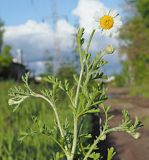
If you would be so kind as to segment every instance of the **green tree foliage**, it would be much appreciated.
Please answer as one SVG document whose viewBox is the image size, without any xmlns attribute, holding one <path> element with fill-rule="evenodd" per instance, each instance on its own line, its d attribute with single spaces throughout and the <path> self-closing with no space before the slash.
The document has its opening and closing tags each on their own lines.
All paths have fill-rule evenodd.
<svg viewBox="0 0 149 160">
<path fill-rule="evenodd" d="M 61 80 L 68 79 L 73 85 L 74 80 L 73 75 L 77 74 L 77 72 L 73 65 L 67 64 L 62 64 L 57 73 L 58 78 Z"/>
<path fill-rule="evenodd" d="M 9 66 L 12 61 L 12 57 L 10 53 L 11 49 L 11 46 L 7 45 L 3 47 L 2 50 L 1 54 L 0 55 L 0 68 L 4 68 Z"/>
<path fill-rule="evenodd" d="M 2 20 L 0 18 L 0 52 L 2 47 L 3 41 L 3 35 L 4 31 L 3 24 Z"/>
<path fill-rule="evenodd" d="M 136 6 L 139 12 L 145 21 L 146 24 L 149 25 L 149 0 L 143 0 L 139 1 L 141 0 L 136 0 Z"/>
<path fill-rule="evenodd" d="M 3 45 L 3 39 L 4 29 L 4 25 L 2 21 L 0 19 L 0 70 L 2 70 L 8 67 L 9 67 L 9 66 L 12 61 L 12 57 L 10 52 L 11 50 L 11 46 L 7 45 Z"/>
<path fill-rule="evenodd" d="M 146 84 L 149 79 L 149 46 L 146 44 L 149 44 L 149 0 L 137 0 L 133 2 L 134 3 L 128 2 L 137 9 L 136 10 L 132 12 L 136 12 L 133 17 L 128 20 L 126 24 L 122 27 L 120 38 L 125 41 L 124 42 L 122 48 L 122 53 L 127 54 L 127 62 L 124 62 L 124 70 L 127 71 L 127 80 L 129 78 L 128 83 L 132 85 L 142 85 Z"/>
</svg>

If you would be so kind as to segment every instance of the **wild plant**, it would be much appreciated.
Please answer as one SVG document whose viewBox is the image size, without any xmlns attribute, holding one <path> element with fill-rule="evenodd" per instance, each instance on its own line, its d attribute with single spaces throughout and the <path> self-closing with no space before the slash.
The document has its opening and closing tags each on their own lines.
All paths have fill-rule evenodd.
<svg viewBox="0 0 149 160">
<path fill-rule="evenodd" d="M 53 152 L 55 156 L 53 159 L 61 159 L 74 160 L 72 159 L 86 160 L 90 159 L 97 160 L 102 159 L 101 154 L 96 152 L 98 143 L 105 140 L 108 134 L 113 132 L 120 131 L 126 132 L 136 139 L 141 135 L 137 131 L 142 125 L 137 117 L 134 121 L 130 119 L 129 111 L 125 110 L 122 111 L 122 118 L 121 123 L 117 126 L 111 127 L 109 123 L 114 116 L 110 114 L 110 106 L 105 106 L 105 101 L 107 98 L 106 92 L 106 88 L 103 80 L 106 80 L 108 78 L 104 74 L 101 69 L 107 62 L 102 58 L 108 54 L 113 54 L 114 50 L 111 45 L 107 46 L 104 50 L 97 52 L 93 57 L 89 50 L 93 37 L 95 33 L 96 29 L 93 29 L 85 49 L 84 44 L 85 39 L 83 38 L 84 32 L 84 28 L 80 28 L 77 33 L 76 40 L 77 48 L 80 58 L 80 65 L 81 67 L 79 75 L 74 75 L 74 82 L 73 87 L 68 80 L 61 81 L 57 78 L 53 76 L 49 76 L 45 78 L 46 82 L 50 83 L 50 87 L 44 89 L 37 93 L 30 88 L 29 83 L 29 73 L 25 74 L 22 78 L 24 84 L 24 88 L 18 86 L 10 89 L 9 94 L 10 98 L 8 104 L 14 106 L 14 111 L 20 107 L 21 103 L 30 98 L 35 98 L 42 99 L 48 103 L 55 116 L 55 125 L 51 128 L 50 128 L 40 121 L 39 121 L 37 117 L 33 117 L 33 121 L 37 124 L 38 128 L 37 130 L 30 129 L 22 134 L 21 141 L 28 136 L 33 136 L 36 134 L 41 134 L 46 135 L 56 143 L 61 150 L 63 154 Z M 59 97 L 60 92 L 64 92 L 69 100 L 69 105 L 66 107 L 70 108 L 70 114 L 73 118 L 73 128 L 70 127 L 70 122 L 66 119 L 65 123 L 62 122 L 58 113 L 57 100 L 63 97 Z M 89 114 L 90 115 L 100 114 L 99 121 L 99 134 L 92 142 L 93 136 L 89 131 L 84 130 L 84 126 Z M 112 160 L 116 152 L 112 146 L 107 152 L 107 160 Z M 101 27 L 104 27 L 103 19 L 101 19 Z M 109 27 L 113 24 L 109 23 Z M 86 125 L 92 125 L 91 123 Z M 107 17 L 107 19 L 111 16 Z"/>
</svg>

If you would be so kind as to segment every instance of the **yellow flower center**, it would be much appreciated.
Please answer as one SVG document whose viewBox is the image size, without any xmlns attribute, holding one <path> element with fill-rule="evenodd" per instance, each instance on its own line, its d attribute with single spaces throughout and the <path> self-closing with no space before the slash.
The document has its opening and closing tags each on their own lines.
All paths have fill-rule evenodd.
<svg viewBox="0 0 149 160">
<path fill-rule="evenodd" d="M 108 15 L 104 15 L 106 16 L 101 17 L 99 21 L 99 23 L 102 29 L 108 30 L 112 28 L 114 24 L 114 18 Z"/>
</svg>

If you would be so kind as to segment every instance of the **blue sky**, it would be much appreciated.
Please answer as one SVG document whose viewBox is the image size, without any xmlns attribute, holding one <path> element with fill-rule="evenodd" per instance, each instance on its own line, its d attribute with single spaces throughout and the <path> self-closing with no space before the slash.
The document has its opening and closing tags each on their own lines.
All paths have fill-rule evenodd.
<svg viewBox="0 0 149 160">
<path fill-rule="evenodd" d="M 18 25 L 24 23 L 29 19 L 36 20 L 37 22 L 41 22 L 44 18 L 48 23 L 51 23 L 51 0 L 0 0 L 0 16 L 5 23 L 6 26 L 13 25 Z M 57 12 L 58 16 L 62 18 L 67 18 L 71 24 L 75 25 L 76 22 L 77 24 L 77 19 L 71 13 L 73 9 L 77 6 L 78 0 L 56 0 Z M 118 8 L 118 7 L 122 1 L 123 0 L 99 0 L 102 2 L 108 7 L 111 8 Z"/>
</svg>

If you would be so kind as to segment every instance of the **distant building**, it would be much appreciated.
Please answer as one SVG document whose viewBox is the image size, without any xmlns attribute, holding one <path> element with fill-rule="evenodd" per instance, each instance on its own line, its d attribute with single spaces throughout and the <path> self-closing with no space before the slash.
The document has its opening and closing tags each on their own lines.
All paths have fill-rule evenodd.
<svg viewBox="0 0 149 160">
<path fill-rule="evenodd" d="M 17 81 L 20 81 L 22 77 L 22 75 L 23 75 L 27 72 L 29 71 L 23 63 L 23 54 L 22 50 L 19 49 L 17 50 L 17 54 L 16 58 L 14 58 L 12 62 L 9 66 L 10 67 L 4 68 L 3 67 L 0 71 L 0 78 L 8 79 L 10 79 L 8 78 L 13 79 Z"/>
<path fill-rule="evenodd" d="M 17 81 L 20 81 L 22 77 L 22 75 L 23 75 L 29 71 L 28 68 L 27 70 L 25 65 L 12 62 L 9 67 L 5 68 L 3 68 L 0 72 L 0 77 L 4 79 L 13 79 Z"/>
<path fill-rule="evenodd" d="M 13 62 L 10 66 L 10 76 L 9 74 L 10 77 L 16 79 L 14 80 L 20 81 L 22 77 L 22 75 L 23 75 L 29 71 L 30 70 L 26 69 L 26 66 L 22 64 L 16 63 Z"/>
</svg>

